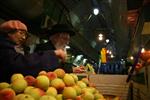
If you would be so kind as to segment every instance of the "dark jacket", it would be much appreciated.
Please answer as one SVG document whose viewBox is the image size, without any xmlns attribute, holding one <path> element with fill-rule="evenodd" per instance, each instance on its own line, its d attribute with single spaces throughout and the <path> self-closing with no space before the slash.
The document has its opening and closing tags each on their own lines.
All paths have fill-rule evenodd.
<svg viewBox="0 0 150 100">
<path fill-rule="evenodd" d="M 56 49 L 52 43 L 51 41 L 46 42 L 48 43 L 44 43 L 36 45 L 36 47 L 34 51 L 36 52 L 40 51 L 51 50 L 56 50 Z"/>
<path fill-rule="evenodd" d="M 32 54 L 24 55 L 21 54 L 16 52 L 14 48 L 15 44 L 12 42 L 2 37 L 0 37 L 0 82 L 4 81 L 9 82 L 10 80 L 11 75 L 15 73 L 22 73 L 24 75 L 30 75 L 37 76 L 38 74 L 41 70 L 52 71 L 58 67 L 58 60 L 54 52 L 49 50 L 47 51 L 43 51 L 37 52 Z"/>
<path fill-rule="evenodd" d="M 56 49 L 52 43 L 53 42 L 49 41 L 46 43 L 36 45 L 36 47 L 34 51 L 37 52 L 39 52 L 47 50 L 56 50 Z M 63 69 L 66 71 L 64 72 L 71 73 L 73 72 L 72 67 L 73 66 L 72 63 L 66 63 L 68 62 L 64 63 L 59 63 L 61 64 L 59 66 Z"/>
</svg>

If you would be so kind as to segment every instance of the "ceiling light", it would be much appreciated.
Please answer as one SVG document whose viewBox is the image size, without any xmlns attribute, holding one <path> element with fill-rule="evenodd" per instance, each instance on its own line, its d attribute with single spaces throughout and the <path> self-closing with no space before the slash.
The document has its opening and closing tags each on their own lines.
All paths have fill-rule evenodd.
<svg viewBox="0 0 150 100">
<path fill-rule="evenodd" d="M 107 53 L 109 53 L 109 50 L 107 50 Z"/>
<path fill-rule="evenodd" d="M 103 37 L 102 37 L 97 38 L 101 41 L 102 39 L 103 41 Z"/>
<path fill-rule="evenodd" d="M 103 37 L 103 33 L 102 35 L 100 32 L 99 37 Z"/>
<path fill-rule="evenodd" d="M 109 43 L 109 39 L 106 39 L 106 43 Z"/>
<path fill-rule="evenodd" d="M 93 15 L 98 15 L 99 13 L 99 9 L 98 8 L 94 8 L 93 13 L 95 14 Z"/>
<path fill-rule="evenodd" d="M 43 40 L 45 44 L 46 42 L 47 44 L 48 40 Z"/>
<path fill-rule="evenodd" d="M 111 50 L 110 52 L 109 50 L 109 54 L 112 54 Z"/>
<path fill-rule="evenodd" d="M 66 45 L 68 46 L 65 46 L 66 49 L 70 49 L 70 46 Z"/>
<path fill-rule="evenodd" d="M 111 58 L 114 58 L 114 55 L 112 53 Z"/>
<path fill-rule="evenodd" d="M 135 58 L 132 56 L 129 58 L 132 60 Z"/>
<path fill-rule="evenodd" d="M 145 52 L 145 48 L 142 48 L 141 51 L 141 53 Z"/>
</svg>

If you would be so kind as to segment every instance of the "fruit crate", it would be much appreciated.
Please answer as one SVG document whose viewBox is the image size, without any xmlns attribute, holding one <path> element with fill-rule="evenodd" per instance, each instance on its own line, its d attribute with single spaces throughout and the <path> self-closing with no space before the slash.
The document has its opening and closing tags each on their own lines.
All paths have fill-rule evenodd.
<svg viewBox="0 0 150 100">
<path fill-rule="evenodd" d="M 116 96 L 120 98 L 120 100 L 126 100 L 128 99 L 129 83 L 126 83 L 127 75 L 109 75 L 98 74 L 94 75 L 89 75 L 88 78 L 89 76 L 89 81 L 94 84 L 95 84 L 95 88 L 99 90 L 103 95 L 112 95 Z"/>
</svg>

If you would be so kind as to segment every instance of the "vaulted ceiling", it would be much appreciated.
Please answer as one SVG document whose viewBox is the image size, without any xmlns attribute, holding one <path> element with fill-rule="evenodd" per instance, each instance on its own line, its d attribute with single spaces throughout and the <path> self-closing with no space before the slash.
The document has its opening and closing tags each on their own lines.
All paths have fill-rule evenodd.
<svg viewBox="0 0 150 100">
<path fill-rule="evenodd" d="M 76 35 L 71 39 L 71 45 L 75 48 L 84 53 L 91 58 L 95 60 L 98 60 L 98 55 L 99 49 L 100 51 L 102 47 L 105 47 L 112 51 L 115 56 L 115 59 L 118 60 L 127 56 L 132 38 L 132 33 L 130 29 L 129 25 L 134 24 L 136 23 L 138 16 L 137 12 L 136 12 L 142 5 L 144 0 L 7 0 L 3 1 L 1 0 L 0 7 L 0 17 L 7 20 L 8 19 L 19 19 L 26 23 L 33 34 L 40 35 L 40 32 L 42 28 L 49 27 L 54 24 L 57 23 L 66 23 L 74 27 L 76 31 Z M 97 35 L 100 33 L 104 34 L 105 38 L 106 39 L 110 39 L 110 41 L 107 45 L 105 41 L 98 41 Z M 98 7 L 100 11 L 98 15 L 96 17 L 92 12 L 94 7 Z M 146 3 L 147 0 L 145 0 Z"/>
</svg>

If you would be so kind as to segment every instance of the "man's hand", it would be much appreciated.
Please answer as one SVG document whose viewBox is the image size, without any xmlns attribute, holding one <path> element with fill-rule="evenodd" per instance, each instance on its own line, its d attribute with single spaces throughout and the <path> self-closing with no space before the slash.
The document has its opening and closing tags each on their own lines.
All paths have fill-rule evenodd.
<svg viewBox="0 0 150 100">
<path fill-rule="evenodd" d="M 61 59 L 63 61 L 61 62 L 65 62 L 67 55 L 65 51 L 61 49 L 56 50 L 54 51 L 57 57 Z"/>
<path fill-rule="evenodd" d="M 85 73 L 86 71 L 84 67 L 74 67 L 73 70 L 74 73 Z"/>
</svg>

